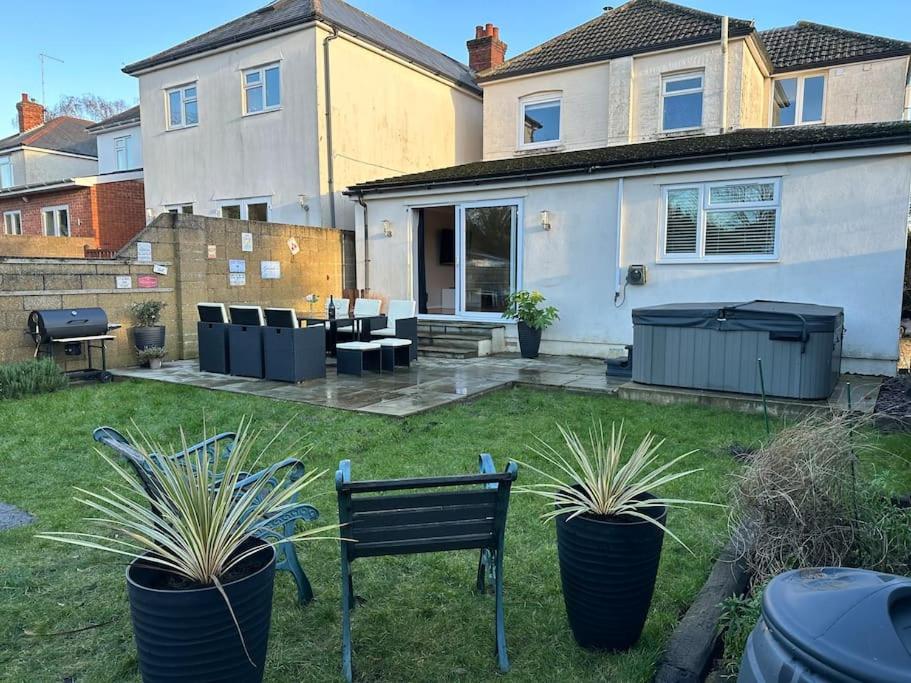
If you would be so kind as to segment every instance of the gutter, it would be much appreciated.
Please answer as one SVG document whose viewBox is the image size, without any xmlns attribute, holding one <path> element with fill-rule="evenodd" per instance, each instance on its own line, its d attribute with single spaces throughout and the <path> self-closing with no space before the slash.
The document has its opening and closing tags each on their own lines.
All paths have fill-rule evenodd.
<svg viewBox="0 0 911 683">
<path fill-rule="evenodd" d="M 615 307 L 621 295 L 622 281 L 622 242 L 624 183 L 624 177 L 618 178 L 616 213 L 616 247 L 616 275 L 614 299 Z"/>
<path fill-rule="evenodd" d="M 616 164 L 581 164 L 576 166 L 553 169 L 523 170 L 513 173 L 503 173 L 491 176 L 480 176 L 436 181 L 432 180 L 372 186 L 368 184 L 353 187 L 343 193 L 349 196 L 413 189 L 428 190 L 437 187 L 465 185 L 480 185 L 497 182 L 513 182 L 523 179 L 569 176 L 587 173 L 618 171 L 645 168 L 654 168 L 696 162 L 794 154 L 802 152 L 814 153 L 831 149 L 856 148 L 860 149 L 888 145 L 911 145 L 911 134 L 907 134 L 858 140 L 846 140 L 809 143 L 771 148 L 723 151 L 652 160 L 642 160 Z"/>
<path fill-rule="evenodd" d="M 721 116 L 721 133 L 727 132 L 728 126 L 728 105 L 727 101 L 728 83 L 729 56 L 728 52 L 729 24 L 729 17 L 726 15 L 722 17 L 721 38 L 720 44 L 722 57 Z"/>
<path fill-rule="evenodd" d="M 363 208 L 364 231 L 364 275 L 363 288 L 364 292 L 369 292 L 369 241 L 368 218 L 368 206 L 361 195 L 358 195 L 355 201 Z"/>
<path fill-rule="evenodd" d="M 324 63 L 325 114 L 326 120 L 327 173 L 327 181 L 329 198 L 330 220 L 330 227 L 336 228 L 336 220 L 335 192 L 334 173 L 334 155 L 332 125 L 331 84 L 331 76 L 329 43 L 338 38 L 338 30 L 334 25 L 330 34 L 323 39 Z"/>
</svg>

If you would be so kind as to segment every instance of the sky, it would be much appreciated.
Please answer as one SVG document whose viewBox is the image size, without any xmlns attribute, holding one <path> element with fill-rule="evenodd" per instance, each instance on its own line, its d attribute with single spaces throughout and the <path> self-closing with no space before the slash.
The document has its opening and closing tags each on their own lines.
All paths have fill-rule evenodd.
<svg viewBox="0 0 911 683">
<path fill-rule="evenodd" d="M 15 117 L 15 104 L 24 92 L 41 101 L 40 52 L 61 59 L 63 63 L 46 60 L 45 99 L 53 105 L 62 96 L 89 92 L 111 99 L 123 99 L 134 105 L 138 100 L 137 81 L 119 71 L 124 65 L 153 54 L 266 4 L 266 0 L 95 0 L 86 3 L 69 0 L 34 0 L 27 2 L 0 0 L 2 24 L 27 30 L 5 30 L 0 49 L 0 138 L 16 132 L 11 122 Z M 507 57 L 514 56 L 599 14 L 604 6 L 616 0 L 365 0 L 347 1 L 402 31 L 463 62 L 467 61 L 465 41 L 473 37 L 476 24 L 493 23 L 501 28 L 501 39 L 508 44 Z M 911 41 L 911 2 L 907 0 L 765 0 L 761 2 L 742 0 L 677 0 L 681 3 L 707 11 L 755 21 L 759 29 L 789 25 L 804 19 L 858 31 Z"/>
</svg>

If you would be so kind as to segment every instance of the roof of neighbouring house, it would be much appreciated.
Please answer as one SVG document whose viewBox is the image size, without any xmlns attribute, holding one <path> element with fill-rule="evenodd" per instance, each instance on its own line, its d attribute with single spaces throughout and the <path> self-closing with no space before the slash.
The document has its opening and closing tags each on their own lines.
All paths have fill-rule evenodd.
<svg viewBox="0 0 911 683">
<path fill-rule="evenodd" d="M 92 133 L 99 133 L 105 130 L 140 123 L 140 106 L 136 105 L 101 121 L 88 126 L 87 130 Z"/>
<path fill-rule="evenodd" d="M 471 185 L 510 179 L 543 176 L 578 174 L 625 169 L 656 167 L 674 164 L 747 157 L 757 157 L 798 152 L 892 144 L 911 145 L 911 122 L 900 121 L 883 123 L 807 126 L 766 129 L 746 129 L 724 134 L 687 137 L 593 149 L 478 162 L 362 183 L 348 188 L 345 193 L 353 195 L 411 187 L 418 189 L 435 185 Z"/>
<path fill-rule="evenodd" d="M 478 82 L 484 82 L 529 73 L 606 60 L 646 52 L 720 40 L 723 17 L 661 0 L 630 0 L 630 1 L 531 49 L 479 75 Z M 747 36 L 754 31 L 753 21 L 729 18 L 729 37 Z"/>
<path fill-rule="evenodd" d="M 796 25 L 761 31 L 759 35 L 766 48 L 775 71 L 788 71 L 811 68 L 911 54 L 911 43 L 883 37 L 860 33 L 806 21 L 800 21 Z"/>
<path fill-rule="evenodd" d="M 87 131 L 87 127 L 93 124 L 93 122 L 66 116 L 62 116 L 50 120 L 43 124 L 26 132 L 16 134 L 0 140 L 0 152 L 7 150 L 25 146 L 72 154 L 97 157 L 97 147 L 96 138 Z"/>
<path fill-rule="evenodd" d="M 353 35 L 472 90 L 479 90 L 469 67 L 397 30 L 366 13 L 340 0 L 277 0 L 270 4 L 157 54 L 124 67 L 123 72 L 131 74 L 173 61 L 315 21 L 321 21 Z"/>
</svg>

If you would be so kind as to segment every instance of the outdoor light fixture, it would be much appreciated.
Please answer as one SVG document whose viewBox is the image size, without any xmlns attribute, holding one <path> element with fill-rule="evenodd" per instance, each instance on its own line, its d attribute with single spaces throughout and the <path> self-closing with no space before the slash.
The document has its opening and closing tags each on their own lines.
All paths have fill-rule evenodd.
<svg viewBox="0 0 911 683">
<path fill-rule="evenodd" d="M 384 236 L 388 238 L 392 237 L 392 232 L 391 223 L 388 219 L 384 219 L 382 222 Z"/>
<path fill-rule="evenodd" d="M 550 212 L 547 210 L 542 210 L 540 213 L 540 221 L 542 228 L 546 231 L 551 230 L 550 216 Z"/>
</svg>

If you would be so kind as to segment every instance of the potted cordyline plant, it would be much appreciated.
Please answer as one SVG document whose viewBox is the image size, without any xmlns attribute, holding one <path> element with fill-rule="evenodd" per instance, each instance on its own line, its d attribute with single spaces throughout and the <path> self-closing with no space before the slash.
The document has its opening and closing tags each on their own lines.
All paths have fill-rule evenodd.
<svg viewBox="0 0 911 683">
<path fill-rule="evenodd" d="M 541 337 L 543 330 L 552 325 L 555 320 L 559 319 L 557 308 L 553 306 L 544 306 L 545 297 L 538 291 L 531 291 L 521 290 L 508 295 L 506 302 L 506 308 L 503 314 L 504 318 L 516 320 L 520 350 L 522 358 L 536 358 L 539 352 Z"/>
<path fill-rule="evenodd" d="M 134 470 L 97 451 L 116 474 L 119 486 L 106 486 L 98 493 L 79 488 L 76 500 L 92 509 L 94 516 L 85 520 L 115 535 L 77 532 L 47 532 L 36 536 L 131 558 L 125 575 L 140 669 L 144 682 L 209 680 L 255 682 L 262 680 L 268 642 L 276 558 L 274 546 L 280 542 L 315 538 L 334 525 L 311 529 L 273 542 L 256 537 L 271 519 L 294 507 L 294 498 L 326 472 L 293 473 L 290 467 L 285 475 L 263 476 L 237 494 L 232 486 L 219 486 L 221 482 L 239 482 L 266 451 L 251 459 L 251 451 L 256 438 L 248 420 L 242 422 L 228 453 L 188 452 L 185 440 L 183 457 L 171 458 L 152 455 L 163 451 L 140 434 L 144 446 L 137 447 L 149 465 L 146 485 Z M 158 493 L 151 495 L 146 486 L 150 480 Z"/>
<path fill-rule="evenodd" d="M 559 562 L 565 606 L 574 637 L 581 646 L 593 649 L 621 650 L 631 647 L 640 637 L 652 599 L 665 531 L 686 547 L 666 526 L 668 507 L 684 504 L 717 505 L 713 503 L 657 497 L 652 491 L 700 470 L 670 471 L 692 451 L 660 464 L 658 452 L 663 442 L 648 434 L 624 463 L 622 457 L 625 441 L 622 424 L 619 429 L 612 426 L 609 442 L 600 423 L 590 428 L 589 443 L 585 443 L 573 432 L 558 425 L 568 457 L 539 438 L 542 447 L 530 449 L 556 470 L 554 474 L 529 464 L 524 465 L 544 477 L 546 482 L 518 487 L 516 491 L 544 496 L 552 507 L 541 516 L 546 520 L 555 519 Z"/>
<path fill-rule="evenodd" d="M 157 300 L 149 300 L 133 303 L 130 308 L 137 325 L 133 330 L 135 347 L 140 351 L 150 347 L 165 348 L 165 327 L 158 324 L 160 320 L 162 311 L 166 304 Z"/>
</svg>

